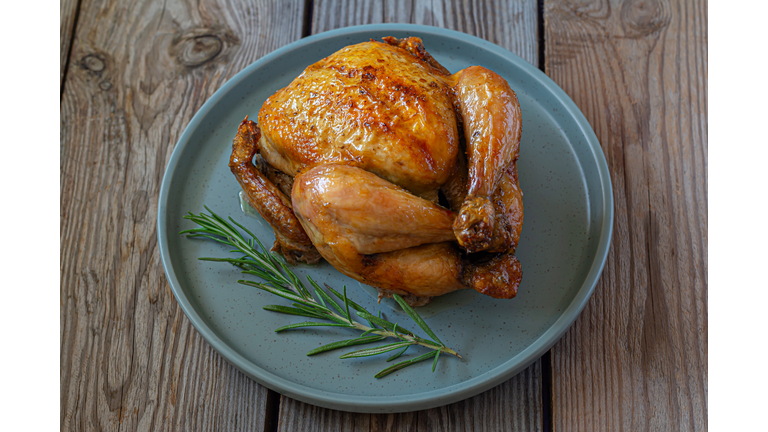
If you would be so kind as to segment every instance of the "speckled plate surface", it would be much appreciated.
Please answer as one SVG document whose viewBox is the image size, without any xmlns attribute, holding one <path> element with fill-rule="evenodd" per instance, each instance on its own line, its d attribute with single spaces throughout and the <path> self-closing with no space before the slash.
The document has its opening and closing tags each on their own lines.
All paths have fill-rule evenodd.
<svg viewBox="0 0 768 432">
<path fill-rule="evenodd" d="M 344 28 L 308 37 L 265 56 L 241 71 L 210 98 L 193 118 L 174 149 L 162 183 L 158 208 L 158 237 L 162 259 L 171 288 L 185 313 L 204 338 L 233 365 L 263 385 L 299 400 L 329 408 L 361 412 L 399 412 L 431 408 L 470 397 L 513 377 L 548 350 L 575 320 L 591 294 L 604 264 L 612 232 L 613 210 L 611 184 L 604 156 L 589 123 L 568 96 L 543 73 L 512 53 L 476 37 L 433 27 L 399 24 L 385 24 Z M 430 361 L 377 380 L 372 376 L 384 367 L 386 355 L 357 361 L 338 359 L 338 351 L 307 358 L 306 352 L 318 346 L 355 335 L 349 330 L 324 329 L 275 334 L 272 329 L 304 319 L 261 310 L 263 305 L 286 303 L 282 299 L 236 283 L 240 273 L 228 265 L 198 261 L 199 256 L 228 256 L 226 249 L 210 241 L 186 239 L 176 233 L 193 225 L 181 216 L 202 211 L 204 203 L 218 213 L 245 223 L 267 245 L 275 238 L 266 223 L 243 215 L 238 203 L 239 186 L 227 167 L 232 138 L 245 114 L 255 118 L 264 100 L 301 73 L 305 67 L 347 45 L 386 36 L 420 36 L 431 54 L 453 73 L 470 65 L 483 65 L 502 75 L 517 93 L 523 111 L 523 130 L 519 166 L 520 183 L 524 192 L 525 220 L 517 255 L 523 266 L 524 277 L 515 300 L 498 300 L 465 292 L 446 295 L 422 313 L 441 339 L 464 355 L 464 360 L 442 357 L 435 373 L 430 373 Z M 295 271 L 336 287 L 347 284 L 349 297 L 373 311 L 381 309 L 388 319 L 405 324 L 409 317 L 384 302 L 377 306 L 374 298 L 356 282 L 340 274 L 326 262 L 316 266 L 298 266 Z M 411 349 L 408 358 L 421 350 Z"/>
</svg>

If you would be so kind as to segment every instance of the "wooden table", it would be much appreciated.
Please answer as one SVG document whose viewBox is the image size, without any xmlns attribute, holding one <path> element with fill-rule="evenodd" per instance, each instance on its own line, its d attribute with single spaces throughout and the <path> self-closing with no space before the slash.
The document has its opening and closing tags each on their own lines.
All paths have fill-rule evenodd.
<svg viewBox="0 0 768 432">
<path fill-rule="evenodd" d="M 150 431 L 291 430 L 559 430 L 707 430 L 707 313 L 707 187 L 707 3 L 694 0 L 597 0 L 545 1 L 417 0 L 374 2 L 359 0 L 243 0 L 165 1 L 61 0 L 61 430 Z M 340 27 L 379 22 L 409 22 L 449 28 L 482 37 L 513 52 L 542 69 L 571 96 L 593 126 L 605 154 L 614 186 L 615 231 L 605 270 L 586 309 L 573 326 L 547 354 L 516 377 L 476 397 L 444 407 L 412 413 L 388 415 L 355 414 L 319 408 L 284 397 L 255 383 L 229 365 L 196 333 L 171 294 L 160 261 L 156 237 L 156 208 L 161 179 L 175 142 L 195 112 L 230 77 L 258 58 L 301 37 Z"/>
</svg>

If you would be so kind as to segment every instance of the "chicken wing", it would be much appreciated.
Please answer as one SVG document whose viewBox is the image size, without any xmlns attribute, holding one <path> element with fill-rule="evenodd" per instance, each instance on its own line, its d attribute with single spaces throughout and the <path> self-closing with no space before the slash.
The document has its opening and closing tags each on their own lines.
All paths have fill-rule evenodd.
<svg viewBox="0 0 768 432">
<path fill-rule="evenodd" d="M 273 228 L 276 238 L 273 250 L 281 253 L 289 263 L 300 261 L 311 263 L 317 262 L 321 257 L 293 213 L 291 200 L 261 172 L 254 165 L 252 161 L 258 150 L 258 143 L 261 133 L 255 122 L 251 121 L 246 117 L 240 125 L 236 136 L 233 141 L 233 146 L 229 164 L 230 169 L 237 179 L 246 195 L 248 201 Z"/>
</svg>

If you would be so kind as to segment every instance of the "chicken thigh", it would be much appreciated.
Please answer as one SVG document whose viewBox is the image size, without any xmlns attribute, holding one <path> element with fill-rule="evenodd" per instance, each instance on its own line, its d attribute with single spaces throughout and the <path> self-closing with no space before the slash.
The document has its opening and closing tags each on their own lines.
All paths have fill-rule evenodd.
<svg viewBox="0 0 768 432">
<path fill-rule="evenodd" d="M 516 166 L 521 132 L 521 114 L 516 95 L 503 78 L 486 68 L 473 66 L 452 75 L 426 52 L 419 38 L 396 39 L 388 36 L 383 42 L 372 41 L 349 46 L 308 67 L 298 78 L 269 98 L 259 112 L 259 122 L 244 120 L 235 138 L 230 166 L 252 204 L 274 228 L 277 240 L 274 248 L 289 260 L 314 261 L 321 255 L 342 273 L 379 289 L 383 295 L 402 294 L 411 305 L 425 304 L 431 297 L 462 289 L 473 289 L 496 298 L 514 298 L 522 275 L 520 263 L 513 255 L 522 229 L 523 207 Z M 439 204 L 441 193 L 448 208 Z"/>
</svg>

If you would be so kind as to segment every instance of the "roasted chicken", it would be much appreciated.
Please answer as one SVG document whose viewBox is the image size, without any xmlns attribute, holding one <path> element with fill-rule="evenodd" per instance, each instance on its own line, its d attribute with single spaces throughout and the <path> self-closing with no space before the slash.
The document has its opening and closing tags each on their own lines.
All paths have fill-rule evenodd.
<svg viewBox="0 0 768 432">
<path fill-rule="evenodd" d="M 471 289 L 496 298 L 514 298 L 522 275 L 520 263 L 514 255 L 522 227 L 523 205 L 516 164 L 521 134 L 521 110 L 515 93 L 502 77 L 480 65 L 451 74 L 427 53 L 420 38 L 396 39 L 388 36 L 381 42 L 372 40 L 345 48 L 311 65 L 288 86 L 278 91 L 263 104 L 256 122 L 244 119 L 234 140 L 230 166 L 254 208 L 273 226 L 276 236 L 275 249 L 289 261 L 316 262 L 321 256 L 344 274 L 377 288 L 385 297 L 397 292 L 413 305 L 426 304 L 430 298 L 460 289 Z"/>
</svg>

